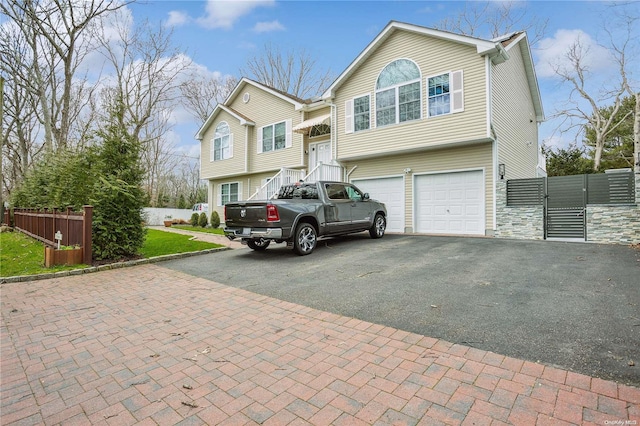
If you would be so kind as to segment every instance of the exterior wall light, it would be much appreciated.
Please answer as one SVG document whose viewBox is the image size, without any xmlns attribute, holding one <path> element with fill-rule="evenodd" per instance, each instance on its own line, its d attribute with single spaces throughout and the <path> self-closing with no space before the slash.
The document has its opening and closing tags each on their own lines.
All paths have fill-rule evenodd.
<svg viewBox="0 0 640 426">
<path fill-rule="evenodd" d="M 505 170 L 506 168 L 504 163 L 500 163 L 498 167 L 498 172 L 501 180 L 503 180 L 505 175 Z"/>
</svg>

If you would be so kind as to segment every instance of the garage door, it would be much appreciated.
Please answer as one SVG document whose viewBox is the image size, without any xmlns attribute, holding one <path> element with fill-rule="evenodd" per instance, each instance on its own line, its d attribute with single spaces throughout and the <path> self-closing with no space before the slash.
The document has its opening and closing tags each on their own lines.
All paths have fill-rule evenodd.
<svg viewBox="0 0 640 426">
<path fill-rule="evenodd" d="M 421 233 L 460 234 L 484 234 L 484 180 L 482 171 L 465 171 L 448 173 L 421 175 L 415 177 L 416 231 Z"/>
<path fill-rule="evenodd" d="M 361 180 L 354 180 L 353 183 L 364 192 L 368 192 L 371 198 L 379 201 L 385 203 L 387 210 L 387 231 L 392 232 L 404 232 L 404 186 L 402 177 L 391 177 L 387 178 L 381 178 Z"/>
</svg>

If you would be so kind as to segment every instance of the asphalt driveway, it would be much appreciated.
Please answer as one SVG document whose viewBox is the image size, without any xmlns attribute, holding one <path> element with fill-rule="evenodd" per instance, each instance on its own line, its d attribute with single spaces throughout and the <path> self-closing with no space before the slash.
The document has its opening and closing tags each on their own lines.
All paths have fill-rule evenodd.
<svg viewBox="0 0 640 426">
<path fill-rule="evenodd" d="M 263 252 L 255 252 L 247 248 L 161 263 L 166 267 L 260 294 L 330 312 L 527 360 L 554 365 L 580 373 L 640 386 L 640 251 L 627 246 L 541 241 L 396 235 L 387 235 L 381 240 L 371 240 L 366 233 L 351 236 L 322 241 L 314 253 L 304 257 L 296 256 L 282 244 L 273 246 Z"/>
</svg>

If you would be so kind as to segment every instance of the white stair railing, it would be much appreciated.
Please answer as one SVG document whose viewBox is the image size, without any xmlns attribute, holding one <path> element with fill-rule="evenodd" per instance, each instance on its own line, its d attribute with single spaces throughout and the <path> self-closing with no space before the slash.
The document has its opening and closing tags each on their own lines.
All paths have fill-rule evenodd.
<svg viewBox="0 0 640 426">
<path fill-rule="evenodd" d="M 303 177 L 303 180 L 310 183 L 320 181 L 343 181 L 343 169 L 341 166 L 326 164 L 319 162 L 314 169 L 311 170 L 307 175 Z"/>
<path fill-rule="evenodd" d="M 278 173 L 271 178 L 246 200 L 259 199 L 269 199 L 273 198 L 278 194 L 279 190 L 282 185 L 294 183 L 302 179 L 305 173 L 304 170 L 290 169 L 282 168 Z"/>
</svg>

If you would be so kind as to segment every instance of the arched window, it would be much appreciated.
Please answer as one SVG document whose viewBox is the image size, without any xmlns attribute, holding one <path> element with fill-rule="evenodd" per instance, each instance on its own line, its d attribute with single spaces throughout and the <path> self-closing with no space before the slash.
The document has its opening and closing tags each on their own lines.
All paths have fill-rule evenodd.
<svg viewBox="0 0 640 426">
<path fill-rule="evenodd" d="M 383 126 L 421 118 L 421 75 L 418 66 L 412 61 L 408 59 L 399 59 L 390 63 L 380 72 L 376 84 L 376 126 Z"/>
<path fill-rule="evenodd" d="M 212 160 L 215 161 L 231 158 L 232 156 L 232 136 L 229 125 L 225 122 L 221 122 L 216 126 L 212 147 Z"/>
</svg>

